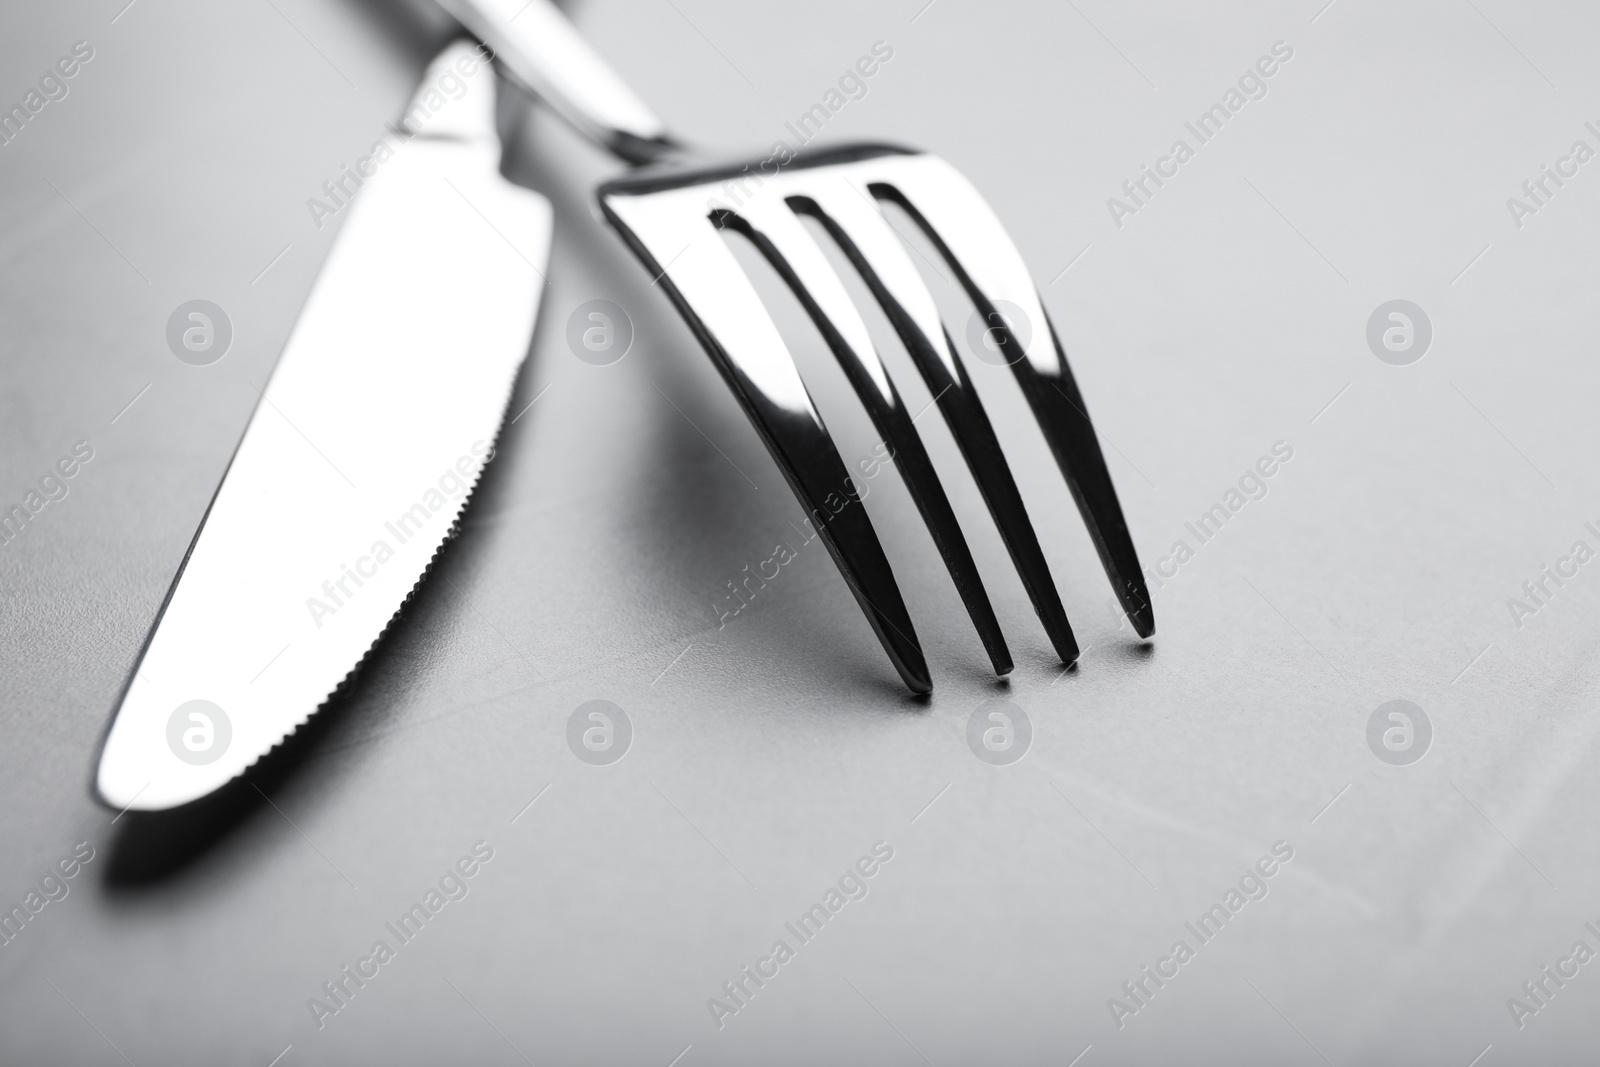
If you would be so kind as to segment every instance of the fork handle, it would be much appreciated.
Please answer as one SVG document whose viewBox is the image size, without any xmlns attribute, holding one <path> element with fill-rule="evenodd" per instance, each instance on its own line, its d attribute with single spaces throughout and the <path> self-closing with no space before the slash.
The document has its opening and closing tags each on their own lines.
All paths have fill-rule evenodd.
<svg viewBox="0 0 1600 1067">
<path fill-rule="evenodd" d="M 538 95 L 581 132 L 630 163 L 648 163 L 678 150 L 659 118 L 579 33 L 565 15 L 549 0 L 439 0 L 468 30 L 492 48 L 504 69 Z"/>
</svg>

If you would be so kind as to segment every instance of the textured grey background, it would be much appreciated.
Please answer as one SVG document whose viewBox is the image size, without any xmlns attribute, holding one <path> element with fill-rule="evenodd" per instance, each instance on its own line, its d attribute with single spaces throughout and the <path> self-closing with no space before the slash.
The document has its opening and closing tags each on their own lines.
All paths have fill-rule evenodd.
<svg viewBox="0 0 1600 1067">
<path fill-rule="evenodd" d="M 1155 597 L 1159 633 L 1146 650 L 1118 625 L 1088 539 L 1005 371 L 970 363 L 1003 431 L 1083 646 L 1081 667 L 1062 677 L 945 431 L 923 419 L 1019 660 L 1009 687 L 998 687 L 908 497 L 889 474 L 869 504 L 936 672 L 931 702 L 908 701 L 826 555 L 813 547 L 720 632 L 712 609 L 724 582 L 767 555 L 800 510 L 706 358 L 589 206 L 589 186 L 617 168 L 535 106 L 508 107 L 508 171 L 557 205 L 553 282 L 516 406 L 550 390 L 509 433 L 456 541 L 353 688 L 255 782 L 231 812 L 207 825 L 119 819 L 91 801 L 88 775 L 111 708 L 335 231 L 312 226 L 304 201 L 394 118 L 449 24 L 424 9 L 357 0 L 73 1 L 0 13 L 0 101 L 8 104 L 79 38 L 97 55 L 0 159 L 0 496 L 8 505 L 80 438 L 96 457 L 1 557 L 0 902 L 9 907 L 79 840 L 98 855 L 0 956 L 0 1059 L 7 1063 L 670 1063 L 1147 1063 L 1559 1063 L 1593 1055 L 1600 977 L 1590 965 L 1519 1031 L 1505 1001 L 1600 921 L 1594 750 L 1600 575 L 1592 563 L 1518 630 L 1506 602 L 1600 518 L 1593 249 L 1600 184 L 1593 162 L 1518 230 L 1504 202 L 1600 119 L 1593 8 L 1481 0 L 1420 4 L 982 5 L 956 0 L 756 6 L 719 0 L 587 0 L 572 11 L 586 33 L 685 138 L 727 149 L 764 149 L 879 38 L 896 54 L 826 135 L 896 139 L 943 153 L 987 192 L 1039 279 L 1102 433 L 1135 538 L 1149 566 L 1278 439 L 1295 459 Z M 497 850 L 470 889 L 319 1032 L 305 1003 L 479 838 Z M 720 1032 L 704 1005 L 878 839 L 896 851 L 872 885 Z M 1271 886 L 1119 1032 L 1105 1003 L 1280 838 L 1297 852 Z M 1280 38 L 1296 53 L 1256 100 L 1120 230 L 1104 202 Z M 637 733 L 627 758 L 605 769 L 580 764 L 563 741 L 568 714 L 594 697 L 624 706 Z M 629 309 L 638 339 L 621 364 L 592 368 L 565 348 L 567 314 L 596 297 Z M 226 307 L 237 337 L 220 364 L 187 367 L 164 347 L 167 314 L 194 297 Z M 1027 709 L 1037 734 L 1023 762 L 990 768 L 965 747 L 968 714 L 997 696 Z M 1393 297 L 1425 307 L 1436 337 L 1421 363 L 1389 367 L 1366 349 L 1367 315 Z M 1421 763 L 1391 768 L 1366 748 L 1367 716 L 1395 697 L 1426 708 L 1436 735 Z M 800 353 L 846 457 L 868 453 L 872 430 L 813 343 Z"/>
</svg>

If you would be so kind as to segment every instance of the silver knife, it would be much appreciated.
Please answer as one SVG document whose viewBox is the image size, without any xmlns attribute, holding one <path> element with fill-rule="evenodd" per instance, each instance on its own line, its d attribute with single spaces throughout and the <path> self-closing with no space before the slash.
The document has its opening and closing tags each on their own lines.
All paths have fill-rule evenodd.
<svg viewBox="0 0 1600 1067">
<path fill-rule="evenodd" d="M 419 582 L 448 535 L 489 457 L 535 324 L 551 242 L 552 214 L 548 200 L 501 178 L 494 118 L 495 76 L 483 48 L 461 41 L 435 58 L 405 117 L 411 137 L 390 136 L 358 163 L 323 204 L 343 225 L 151 634 L 103 745 L 97 778 L 98 796 L 117 810 L 160 810 L 198 799 L 240 774 L 308 719 L 361 661 Z"/>
</svg>

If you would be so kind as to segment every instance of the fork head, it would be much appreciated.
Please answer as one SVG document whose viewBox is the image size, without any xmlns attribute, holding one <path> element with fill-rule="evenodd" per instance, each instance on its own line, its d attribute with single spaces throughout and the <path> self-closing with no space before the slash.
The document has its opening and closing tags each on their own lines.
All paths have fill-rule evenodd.
<svg viewBox="0 0 1600 1067">
<path fill-rule="evenodd" d="M 1076 661 L 1078 649 L 1042 550 L 990 422 L 920 273 L 879 205 L 894 201 L 916 222 L 981 314 L 997 357 L 1010 365 L 1080 509 L 1118 599 L 1141 638 L 1154 633 L 1153 614 L 1138 560 L 1087 409 L 1022 258 L 985 200 L 957 170 L 936 156 L 881 144 L 859 144 L 732 165 L 654 168 L 606 183 L 597 191 L 602 212 L 665 290 L 723 375 L 804 507 L 906 685 L 918 694 L 932 690 L 927 665 L 891 570 L 852 481 L 776 327 L 720 231 L 734 229 L 750 239 L 795 293 L 834 353 L 889 448 L 965 603 L 998 675 L 1011 671 L 1011 658 L 959 524 L 898 391 L 879 358 L 859 309 L 799 215 L 815 217 L 861 277 L 899 336 L 946 419 L 1053 645 L 1064 664 Z M 1030 332 L 999 309 L 1018 308 Z"/>
</svg>

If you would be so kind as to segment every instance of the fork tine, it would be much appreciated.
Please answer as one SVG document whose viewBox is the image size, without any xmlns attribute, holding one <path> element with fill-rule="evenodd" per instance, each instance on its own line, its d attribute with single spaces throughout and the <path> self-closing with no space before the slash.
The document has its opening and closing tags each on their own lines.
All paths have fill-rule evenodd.
<svg viewBox="0 0 1600 1067">
<path fill-rule="evenodd" d="M 876 353 L 865 324 L 838 276 L 818 246 L 787 205 L 771 197 L 761 197 L 722 217 L 726 225 L 742 233 L 758 248 L 793 291 L 832 350 L 880 434 L 892 449 L 892 456 L 950 572 L 997 675 L 1007 675 L 1014 666 L 970 549 L 911 417 Z"/>
<path fill-rule="evenodd" d="M 996 523 L 1036 611 L 1062 663 L 1076 662 L 1079 650 L 1038 540 L 991 424 L 939 318 L 933 299 L 898 238 L 866 191 L 844 176 L 809 175 L 806 195 L 788 199 L 794 210 L 818 218 L 858 271 L 890 319 L 936 399 Z"/>
<path fill-rule="evenodd" d="M 894 180 L 870 185 L 873 195 L 896 202 L 915 220 L 958 278 L 985 321 L 998 324 L 1006 343 L 1021 352 L 1023 346 L 995 311 L 995 301 L 1012 302 L 1043 329 L 1035 328 L 1027 352 L 1011 366 L 1075 499 L 1118 599 L 1140 637 L 1150 638 L 1155 629 L 1152 604 L 1135 549 L 1093 425 L 1057 335 L 1019 252 L 985 199 L 959 171 L 935 156 L 885 160 L 883 167 Z M 1041 343 L 1047 330 L 1052 344 Z"/>
<path fill-rule="evenodd" d="M 752 285 L 707 215 L 703 193 L 687 190 L 643 197 L 609 193 L 603 187 L 599 199 L 605 216 L 660 284 L 718 367 L 800 501 L 905 684 L 918 695 L 932 691 L 931 678 L 905 604 L 866 511 L 854 495 L 852 481 L 781 337 Z"/>
</svg>

